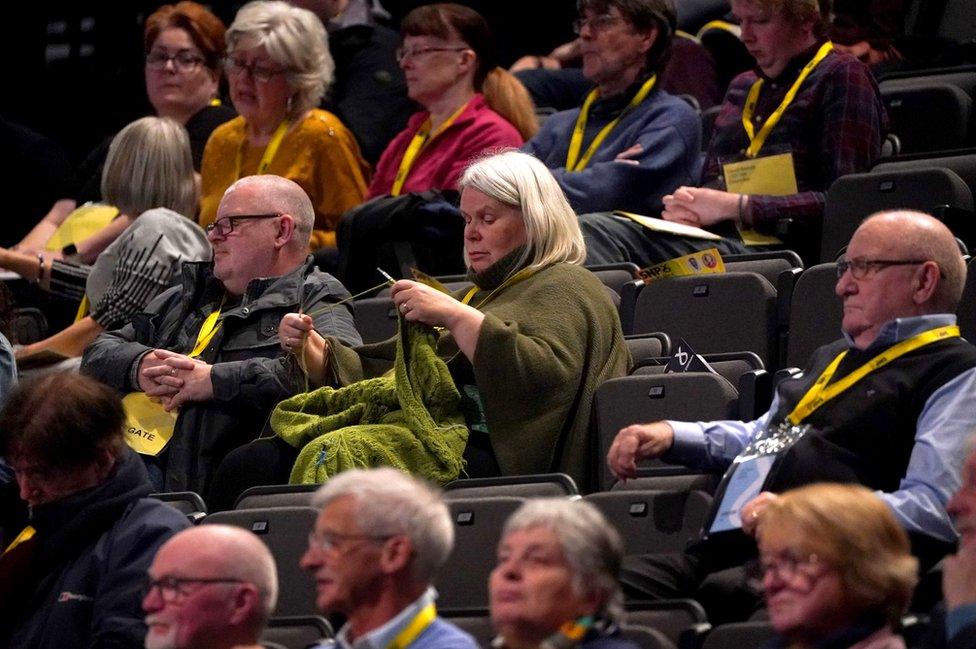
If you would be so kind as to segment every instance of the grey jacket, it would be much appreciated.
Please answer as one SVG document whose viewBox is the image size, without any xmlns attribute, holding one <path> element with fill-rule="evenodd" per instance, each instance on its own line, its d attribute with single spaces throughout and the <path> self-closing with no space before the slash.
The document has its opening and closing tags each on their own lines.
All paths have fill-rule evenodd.
<svg viewBox="0 0 976 649">
<path fill-rule="evenodd" d="M 222 310 L 222 323 L 200 359 L 212 365 L 213 401 L 182 406 L 172 439 L 160 458 L 165 466 L 165 489 L 171 491 L 192 490 L 206 496 L 215 468 L 228 452 L 256 438 L 264 428 L 272 408 L 282 399 L 304 389 L 304 377 L 292 358 L 285 356 L 276 333 L 283 314 L 299 310 L 312 315 L 319 333 L 335 336 L 348 345 L 362 344 L 355 326 L 350 304 L 329 307 L 350 296 L 341 283 L 330 275 L 318 271 L 309 261 L 285 276 L 251 280 L 240 303 Z M 188 355 L 193 348 L 204 319 L 220 305 L 226 294 L 220 281 L 213 277 L 211 263 L 184 263 L 181 284 L 157 296 L 146 309 L 121 329 L 102 334 L 85 350 L 81 370 L 124 393 L 138 390 L 134 373 L 143 355 L 158 347 Z"/>
</svg>

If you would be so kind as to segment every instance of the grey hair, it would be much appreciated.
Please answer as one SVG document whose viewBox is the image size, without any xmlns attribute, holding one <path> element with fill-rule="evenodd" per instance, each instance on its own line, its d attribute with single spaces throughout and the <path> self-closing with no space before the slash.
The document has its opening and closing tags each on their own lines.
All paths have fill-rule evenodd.
<svg viewBox="0 0 976 649">
<path fill-rule="evenodd" d="M 473 162 L 464 172 L 458 184 L 460 190 L 474 189 L 499 202 L 521 210 L 526 230 L 527 243 L 524 261 L 518 267 L 540 268 L 559 262 L 581 265 L 585 262 L 586 249 L 577 218 L 560 187 L 547 167 L 534 156 L 512 149 L 488 155 Z"/>
<path fill-rule="evenodd" d="M 244 38 L 255 39 L 257 46 L 264 46 L 269 57 L 276 63 L 286 69 L 286 78 L 293 92 L 287 114 L 293 119 L 310 109 L 316 107 L 334 82 L 335 74 L 335 64 L 328 47 L 328 36 L 320 19 L 313 13 L 280 0 L 255 0 L 246 4 L 239 10 L 226 34 L 228 53 L 233 53 L 238 42 Z"/>
<path fill-rule="evenodd" d="M 189 218 L 193 218 L 196 212 L 198 197 L 188 133 L 183 126 L 172 119 L 151 116 L 139 119 L 125 126 L 113 139 L 110 145 L 101 180 L 101 193 L 105 202 L 134 218 L 149 209 L 163 207 L 168 208 Z"/>
<path fill-rule="evenodd" d="M 292 240 L 297 246 L 308 247 L 314 224 L 315 213 L 310 198 L 301 186 L 289 179 L 270 174 L 243 177 L 236 181 L 224 192 L 224 197 L 240 188 L 254 186 L 261 191 L 262 200 L 268 202 L 269 210 L 292 215 L 295 221 L 295 234 Z"/>
<path fill-rule="evenodd" d="M 338 498 L 349 496 L 356 499 L 358 527 L 365 533 L 379 535 L 404 534 L 409 538 L 413 549 L 411 576 L 416 582 L 429 583 L 437 571 L 446 561 L 453 547 L 454 529 L 448 509 L 437 489 L 420 480 L 393 468 L 383 467 L 371 469 L 358 469 L 345 471 L 332 478 L 313 495 L 312 506 L 322 509 Z"/>
<path fill-rule="evenodd" d="M 549 529 L 556 537 L 573 574 L 574 586 L 579 594 L 598 593 L 603 603 L 602 613 L 615 622 L 621 622 L 623 617 L 623 597 L 619 581 L 619 575 L 623 554 L 623 542 L 618 532 L 595 506 L 581 499 L 572 500 L 563 498 L 540 498 L 527 501 L 508 518 L 503 529 L 503 538 L 517 531 L 533 528 Z"/>
</svg>

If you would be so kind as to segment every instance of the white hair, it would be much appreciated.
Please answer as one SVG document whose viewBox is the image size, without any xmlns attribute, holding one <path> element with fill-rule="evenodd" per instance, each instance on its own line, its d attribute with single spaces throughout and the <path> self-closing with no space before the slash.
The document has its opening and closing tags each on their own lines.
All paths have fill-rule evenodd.
<svg viewBox="0 0 976 649">
<path fill-rule="evenodd" d="M 226 32 L 228 55 L 232 54 L 241 38 L 249 38 L 265 48 L 269 57 L 276 63 L 286 69 L 286 79 L 294 91 L 288 111 L 289 117 L 294 118 L 306 111 L 317 106 L 334 81 L 335 64 L 328 47 L 328 37 L 320 19 L 313 13 L 280 0 L 255 0 L 246 4 L 238 11 L 233 22 Z"/>
<path fill-rule="evenodd" d="M 454 529 L 448 509 L 437 489 L 420 480 L 393 468 L 384 467 L 371 469 L 358 469 L 345 471 L 332 478 L 313 495 L 312 506 L 323 509 L 334 500 L 347 496 L 355 498 L 358 526 L 365 533 L 380 535 L 404 534 L 409 538 L 414 552 L 410 574 L 415 581 L 428 583 L 447 559 L 453 547 Z"/>
<path fill-rule="evenodd" d="M 520 210 L 525 224 L 527 243 L 524 261 L 518 267 L 540 268 L 559 262 L 582 265 L 585 260 L 586 249 L 577 218 L 560 187 L 546 166 L 531 155 L 512 149 L 493 154 L 475 161 L 464 172 L 458 184 L 460 190 L 474 189 L 497 201 Z"/>
<path fill-rule="evenodd" d="M 603 603 L 603 613 L 615 621 L 621 621 L 623 596 L 618 580 L 623 553 L 623 543 L 618 532 L 595 506 L 581 499 L 572 500 L 564 498 L 538 498 L 527 501 L 508 518 L 503 529 L 503 538 L 517 531 L 533 528 L 545 528 L 556 536 L 573 574 L 574 586 L 579 594 L 598 593 Z"/>
</svg>

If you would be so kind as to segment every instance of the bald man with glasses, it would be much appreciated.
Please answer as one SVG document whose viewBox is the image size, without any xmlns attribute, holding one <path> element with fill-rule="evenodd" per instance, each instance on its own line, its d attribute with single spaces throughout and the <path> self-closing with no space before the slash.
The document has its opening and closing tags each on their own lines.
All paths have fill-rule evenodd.
<svg viewBox="0 0 976 649">
<path fill-rule="evenodd" d="M 212 262 L 184 263 L 181 284 L 162 293 L 125 327 L 102 335 L 86 350 L 81 369 L 126 395 L 127 412 L 130 416 L 128 441 L 143 455 L 158 489 L 169 491 L 193 490 L 207 497 L 214 471 L 226 453 L 258 437 L 274 405 L 304 387 L 303 375 L 298 365 L 286 357 L 276 333 L 283 314 L 296 311 L 312 315 L 317 329 L 350 345 L 362 344 L 353 319 L 348 291 L 333 277 L 316 269 L 309 255 L 309 242 L 315 216 L 310 200 L 298 184 L 270 174 L 242 178 L 226 190 L 207 232 L 213 251 Z M 155 422 L 166 420 L 162 411 L 176 413 L 172 422 L 155 428 Z"/>
<path fill-rule="evenodd" d="M 159 549 L 146 576 L 142 602 L 147 630 L 145 645 L 147 649 L 260 649 L 259 638 L 277 603 L 278 585 L 274 560 L 268 548 L 252 533 L 244 529 L 221 525 L 201 525 L 176 534 Z"/>
<path fill-rule="evenodd" d="M 759 512 L 782 491 L 811 482 L 857 482 L 877 491 L 912 537 L 913 549 L 926 564 L 938 559 L 958 540 L 946 509 L 946 502 L 959 485 L 967 438 L 976 428 L 976 348 L 960 337 L 954 314 L 962 293 L 967 269 L 953 236 L 945 226 L 927 214 L 895 210 L 870 216 L 853 235 L 844 260 L 839 261 L 836 293 L 843 303 L 842 339 L 815 350 L 802 373 L 779 384 L 769 411 L 754 421 L 677 422 L 669 421 L 630 425 L 619 431 L 606 461 L 618 479 L 634 478 L 638 461 L 654 457 L 706 471 L 726 471 L 706 533 L 711 537 L 690 553 L 695 568 L 681 587 L 657 571 L 660 561 L 630 558 L 622 579 L 632 589 L 654 596 L 676 596 L 675 591 L 698 585 L 702 576 L 754 551 L 753 543 L 735 543 L 744 553 L 728 552 L 733 540 L 753 532 Z"/>
</svg>

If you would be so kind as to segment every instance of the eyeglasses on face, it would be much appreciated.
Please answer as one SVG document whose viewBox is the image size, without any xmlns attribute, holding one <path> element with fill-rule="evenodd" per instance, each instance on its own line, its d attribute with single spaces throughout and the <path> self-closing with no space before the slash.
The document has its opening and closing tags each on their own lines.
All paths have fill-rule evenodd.
<svg viewBox="0 0 976 649">
<path fill-rule="evenodd" d="M 395 54 L 397 62 L 401 63 L 408 58 L 415 60 L 420 57 L 437 52 L 461 52 L 471 48 L 465 47 L 423 47 L 406 49 L 401 47 L 396 50 Z"/>
<path fill-rule="evenodd" d="M 343 543 L 349 541 L 385 541 L 396 535 L 348 534 L 330 531 L 316 532 L 309 532 L 308 539 L 308 544 L 310 549 L 316 549 L 324 551 L 331 551 L 336 549 Z"/>
<path fill-rule="evenodd" d="M 837 275 L 839 280 L 849 269 L 855 279 L 863 279 L 885 268 L 894 266 L 915 265 L 926 263 L 927 260 L 899 260 L 867 259 L 861 258 L 851 259 L 841 258 L 837 263 Z"/>
<path fill-rule="evenodd" d="M 281 213 L 266 213 L 268 214 L 237 215 L 219 218 L 205 227 L 207 235 L 215 234 L 222 237 L 225 237 L 234 231 L 235 222 L 249 220 L 257 220 L 281 217 Z"/>
<path fill-rule="evenodd" d="M 200 65 L 204 63 L 204 58 L 188 50 L 182 50 L 173 55 L 161 50 L 152 50 L 146 56 L 145 63 L 147 68 L 151 70 L 158 71 L 164 70 L 169 62 L 172 61 L 174 69 L 178 72 L 191 72 L 197 69 Z"/>
<path fill-rule="evenodd" d="M 788 581 L 800 576 L 810 579 L 816 578 L 822 574 L 827 566 L 815 553 L 803 553 L 792 549 L 774 554 L 761 556 L 758 562 L 754 564 L 754 577 L 760 582 L 770 575 Z"/>
<path fill-rule="evenodd" d="M 143 586 L 143 598 L 148 597 L 153 591 L 158 589 L 161 598 L 165 603 L 172 604 L 192 594 L 193 590 L 188 590 L 187 586 L 195 584 L 242 584 L 247 582 L 238 579 L 224 578 L 183 578 L 170 576 L 157 579 L 147 576 Z"/>
<path fill-rule="evenodd" d="M 286 69 L 271 67 L 254 62 L 248 63 L 244 58 L 236 56 L 230 56 L 224 62 L 225 70 L 228 76 L 236 76 L 241 74 L 247 72 L 255 82 L 262 83 L 267 83 L 277 76 L 286 73 Z"/>
<path fill-rule="evenodd" d="M 622 17 L 611 14 L 602 14 L 589 18 L 579 18 L 573 21 L 573 31 L 578 36 L 584 28 L 588 27 L 595 32 L 601 32 L 609 29 L 618 22 L 622 20 Z"/>
</svg>

